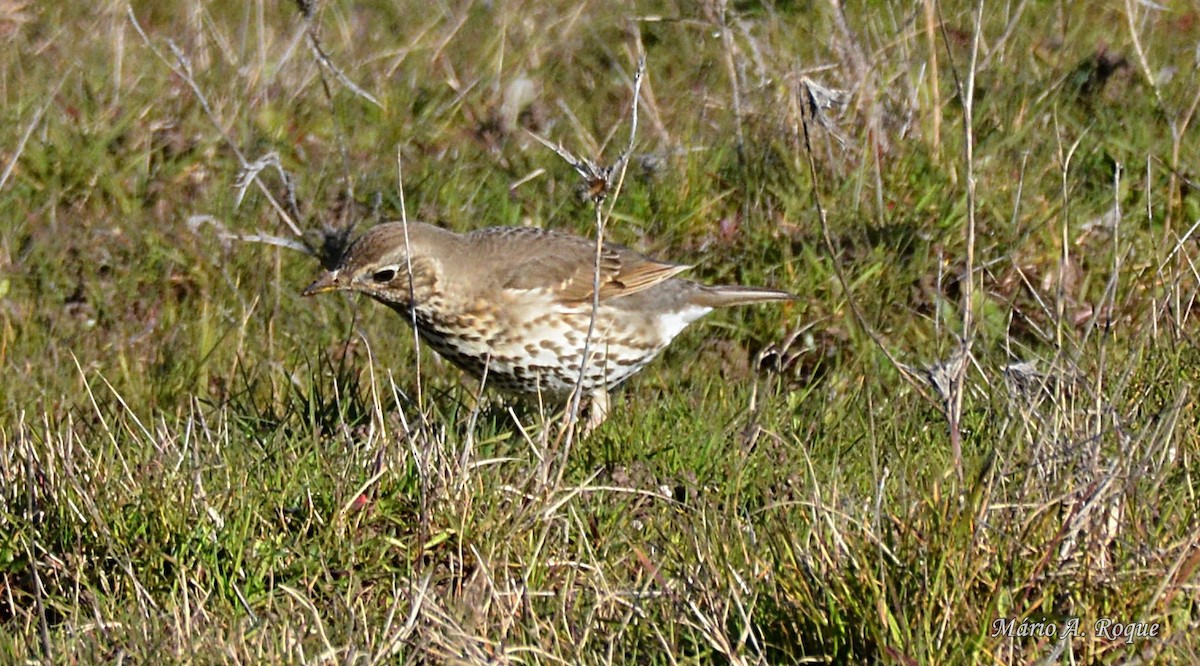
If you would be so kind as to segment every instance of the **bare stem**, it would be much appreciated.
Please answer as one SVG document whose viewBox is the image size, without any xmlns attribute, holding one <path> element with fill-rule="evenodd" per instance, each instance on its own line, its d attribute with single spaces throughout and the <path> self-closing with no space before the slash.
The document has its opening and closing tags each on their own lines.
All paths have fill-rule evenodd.
<svg viewBox="0 0 1200 666">
<path fill-rule="evenodd" d="M 984 7 L 984 0 L 979 0 L 976 11 L 970 63 L 968 67 L 965 90 L 960 96 L 963 112 L 964 156 L 966 175 L 967 197 L 966 253 L 962 313 L 962 331 L 960 347 L 964 362 L 959 364 L 952 380 L 949 401 L 948 418 L 952 451 L 959 482 L 963 479 L 961 420 L 966 377 L 974 334 L 976 214 L 976 179 L 974 165 L 973 103 Z"/>
</svg>

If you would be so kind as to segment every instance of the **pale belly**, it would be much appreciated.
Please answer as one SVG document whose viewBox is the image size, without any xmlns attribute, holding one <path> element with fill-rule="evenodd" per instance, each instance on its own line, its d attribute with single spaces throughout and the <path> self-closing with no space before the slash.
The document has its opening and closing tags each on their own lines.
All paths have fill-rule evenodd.
<svg viewBox="0 0 1200 666">
<path fill-rule="evenodd" d="M 580 381 L 583 392 L 614 388 L 645 367 L 689 323 L 707 312 L 708 308 L 697 308 L 693 311 L 649 317 L 601 305 L 589 339 L 590 312 L 557 312 L 495 328 L 482 335 L 471 334 L 463 335 L 451 330 L 461 328 L 418 316 L 418 328 L 422 338 L 439 354 L 473 376 L 484 379 L 484 385 L 524 394 L 539 394 L 551 400 L 564 400 Z"/>
</svg>

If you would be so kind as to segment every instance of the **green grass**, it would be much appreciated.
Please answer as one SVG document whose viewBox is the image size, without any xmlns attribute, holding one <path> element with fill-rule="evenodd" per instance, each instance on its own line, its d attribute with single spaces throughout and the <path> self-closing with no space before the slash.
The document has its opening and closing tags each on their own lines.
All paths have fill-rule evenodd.
<svg viewBox="0 0 1200 666">
<path fill-rule="evenodd" d="M 0 662 L 577 663 L 1102 663 L 1191 663 L 1200 659 L 1197 386 L 1197 240 L 1195 8 L 1092 3 L 988 3 L 980 22 L 966 3 L 943 3 L 927 25 L 923 3 L 846 3 L 844 21 L 825 3 L 638 3 L 322 3 L 310 33 L 359 95 L 316 59 L 298 8 L 283 2 L 132 3 L 136 26 L 123 6 L 0 1 L 0 366 Z M 720 312 L 690 329 L 616 397 L 612 417 L 595 435 L 564 445 L 557 414 L 477 388 L 422 347 L 392 312 L 362 299 L 300 297 L 319 260 L 248 236 L 298 240 L 276 202 L 313 246 L 402 213 L 410 216 L 458 229 L 525 223 L 592 234 L 594 215 L 570 166 L 530 137 L 527 128 L 586 158 L 611 164 L 629 138 L 632 80 L 640 51 L 647 59 L 634 156 L 606 228 L 606 237 L 661 258 L 694 264 L 697 280 L 775 286 L 801 295 L 797 303 Z M 803 79 L 847 93 L 803 138 Z M 273 166 L 240 193 L 241 156 L 250 163 L 273 153 L 294 187 L 295 210 Z M 1078 636 L 995 636 L 996 621 L 1062 630 L 1077 618 Z M 1153 628 L 1156 636 L 1113 639 L 1094 630 L 1104 620 Z M 948 378 L 970 312 L 970 360 L 960 387 Z M 975 84 L 969 128 L 955 82 Z M 972 73 L 972 34 L 983 35 Z"/>
</svg>

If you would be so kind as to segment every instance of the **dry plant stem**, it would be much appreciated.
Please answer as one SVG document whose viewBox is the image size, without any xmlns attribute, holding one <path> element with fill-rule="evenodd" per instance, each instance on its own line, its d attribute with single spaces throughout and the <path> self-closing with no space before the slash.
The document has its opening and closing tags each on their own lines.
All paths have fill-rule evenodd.
<svg viewBox="0 0 1200 666">
<path fill-rule="evenodd" d="M 813 102 L 806 87 L 801 84 L 800 91 L 804 97 L 801 101 L 800 118 L 805 150 L 812 184 L 812 197 L 820 222 L 823 242 L 833 267 L 836 278 L 850 308 L 857 324 L 866 333 L 908 384 L 924 399 L 932 404 L 941 405 L 940 401 L 931 396 L 923 385 L 919 384 L 884 344 L 880 336 L 869 324 L 853 296 L 849 282 L 840 264 L 836 259 L 836 248 L 830 231 L 826 212 L 820 198 L 819 187 L 819 177 L 811 142 L 809 119 Z"/>
<path fill-rule="evenodd" d="M 884 220 L 888 216 L 884 199 L 883 170 L 882 160 L 884 155 L 890 152 L 890 142 L 883 125 L 883 111 L 879 99 L 879 89 L 886 86 L 879 84 L 873 59 L 868 59 L 860 40 L 847 21 L 843 0 L 830 0 L 835 24 L 845 45 L 841 50 L 853 69 L 856 87 L 859 92 L 858 98 L 862 101 L 861 111 L 865 121 L 865 135 L 867 148 L 860 168 L 864 174 L 868 168 L 867 155 L 873 180 L 874 198 L 877 219 Z"/>
<path fill-rule="evenodd" d="M 970 64 L 968 68 L 965 92 L 960 95 L 963 111 L 964 152 L 967 192 L 967 208 L 965 286 L 962 308 L 963 314 L 961 348 L 966 361 L 962 363 L 953 377 L 948 416 L 952 451 L 959 482 L 963 479 L 961 421 L 963 397 L 967 370 L 970 365 L 971 350 L 974 334 L 975 257 L 976 227 L 976 180 L 974 167 L 973 101 L 984 6 L 984 0 L 980 0 L 976 7 Z"/>
<path fill-rule="evenodd" d="M 1121 211 L 1120 204 L 1120 187 L 1123 168 L 1119 162 L 1115 165 L 1113 187 L 1112 268 L 1103 296 L 1097 304 L 1083 336 L 1083 341 L 1085 345 L 1101 318 L 1111 319 L 1111 314 L 1115 306 L 1116 294 L 1121 267 L 1120 234 Z M 1094 421 L 1093 437 L 1098 438 L 1102 435 L 1103 429 L 1102 391 L 1107 359 L 1107 344 L 1101 344 L 1099 348 L 1099 356 L 1096 373 L 1096 382 L 1093 391 L 1095 400 L 1093 417 Z M 1109 324 L 1106 320 L 1102 334 L 1102 340 L 1106 340 Z"/>
<path fill-rule="evenodd" d="M 870 150 L 878 163 L 882 154 L 890 153 L 890 143 L 883 127 L 883 110 L 880 103 L 874 66 L 868 60 L 856 34 L 847 22 L 843 0 L 828 0 L 831 6 L 834 23 L 845 44 L 844 54 L 852 69 L 856 88 L 860 93 L 859 97 L 863 102 L 862 112 L 865 116 L 866 134 L 872 143 Z M 883 216 L 885 212 L 882 207 L 882 181 L 877 163 L 876 170 L 877 202 L 879 216 Z"/>
<path fill-rule="evenodd" d="M 402 159 L 401 150 L 397 146 L 396 159 L 397 165 L 398 193 L 400 204 L 401 222 L 404 226 L 406 253 L 406 270 L 409 277 L 408 283 L 410 300 L 414 298 L 413 276 L 410 254 L 407 250 L 409 245 L 408 230 L 408 223 L 403 181 Z M 414 349 L 416 377 L 418 414 L 424 414 L 423 386 L 420 357 L 420 338 L 417 323 L 415 307 L 410 314 L 411 318 L 410 323 L 414 341 Z"/>
<path fill-rule="evenodd" d="M 172 41 L 168 40 L 168 44 L 176 60 L 174 64 L 169 60 L 154 46 L 137 19 L 131 5 L 127 8 L 129 19 L 146 47 L 175 74 L 185 81 L 196 97 L 199 104 L 220 136 L 236 157 L 243 171 L 251 165 L 236 144 L 224 129 L 192 74 L 192 68 L 185 55 Z M 302 238 L 303 234 L 299 227 L 295 218 L 271 193 L 269 189 L 256 175 L 253 180 L 261 192 L 293 234 Z"/>
<path fill-rule="evenodd" d="M 1168 199 L 1163 222 L 1164 239 L 1170 239 L 1172 232 L 1173 214 L 1182 204 L 1178 183 L 1179 156 L 1182 139 L 1196 106 L 1200 101 L 1200 92 L 1198 92 L 1183 122 L 1179 123 L 1173 114 L 1168 111 L 1160 88 L 1151 68 L 1135 24 L 1135 9 L 1133 0 L 1125 0 L 1125 12 L 1129 30 L 1130 39 L 1133 45 L 1142 74 L 1146 81 L 1153 91 L 1156 103 L 1171 132 L 1172 138 L 1172 152 L 1167 192 Z"/>
<path fill-rule="evenodd" d="M 1013 12 L 1005 28 L 1004 32 L 1001 36 L 992 46 L 980 65 L 977 71 L 986 71 L 990 66 L 993 58 L 999 55 L 1003 55 L 1005 45 L 1015 32 L 1021 18 L 1028 4 L 1028 0 L 1021 0 Z"/>
<path fill-rule="evenodd" d="M 349 79 L 331 60 L 322 48 L 310 21 L 308 35 L 310 47 L 319 63 L 334 75 L 335 79 L 355 95 L 373 104 L 378 108 L 383 109 L 382 105 L 376 98 Z"/>
<path fill-rule="evenodd" d="M 302 243 L 294 240 L 266 234 L 237 234 L 225 232 L 219 232 L 218 237 L 223 240 L 236 240 L 244 242 L 261 244 L 271 246 L 278 247 L 302 253 L 312 255 L 312 250 Z"/>
<path fill-rule="evenodd" d="M 428 469 L 428 458 L 423 465 L 420 459 L 414 458 L 419 471 L 420 503 L 420 529 L 418 533 L 418 552 L 423 552 L 429 537 L 429 497 L 431 493 Z M 405 254 L 410 302 L 415 302 L 411 255 L 409 251 L 408 222 L 403 180 L 401 148 L 397 147 L 397 166 L 398 194 L 400 201 L 401 222 L 404 228 L 406 250 Z M 410 327 L 413 337 L 413 346 L 415 362 L 418 417 L 421 421 L 421 431 L 428 431 L 424 418 L 425 406 L 420 357 L 420 340 L 415 307 L 410 312 Z M 416 557 L 419 568 L 422 559 Z M 409 437 L 411 443 L 412 437 L 410 432 Z"/>
<path fill-rule="evenodd" d="M 369 364 L 368 368 L 370 381 L 371 403 L 374 416 L 366 438 L 368 445 L 378 436 L 383 443 L 380 449 L 380 456 L 391 441 L 388 435 L 384 407 L 380 399 L 379 382 L 374 369 L 374 364 Z M 377 473 L 387 467 L 381 457 L 377 459 L 376 469 Z M 408 430 L 406 422 L 401 412 L 400 419 L 406 434 Z M 348 438 L 353 437 L 348 431 L 346 434 Z M 378 424 L 378 433 L 376 433 L 376 424 Z"/>
<path fill-rule="evenodd" d="M 591 352 L 591 345 L 594 338 L 595 316 L 599 306 L 600 272 L 604 238 L 605 219 L 602 213 L 602 202 L 598 197 L 594 202 L 593 208 L 595 216 L 596 236 L 591 313 L 583 347 L 579 378 L 571 395 L 570 406 L 567 416 L 567 427 L 559 476 L 560 481 L 571 447 L 576 427 L 582 394 L 582 383 Z"/>
<path fill-rule="evenodd" d="M 374 666 L 392 658 L 402 642 L 407 641 L 416 628 L 425 601 L 428 597 L 428 591 L 431 575 L 427 573 L 419 583 L 411 579 L 407 579 L 408 595 L 400 594 L 397 589 L 393 595 L 394 602 L 392 607 L 389 611 L 388 620 L 381 632 L 381 636 L 388 636 L 369 663 Z M 400 601 L 405 598 L 411 600 L 408 615 L 403 625 L 391 634 L 391 625 Z"/>
<path fill-rule="evenodd" d="M 1159 87 L 1151 69 L 1139 36 L 1135 23 L 1134 15 L 1135 11 L 1133 0 L 1125 0 L 1126 17 L 1131 41 L 1135 50 L 1142 73 L 1154 94 L 1156 102 L 1170 126 L 1173 135 L 1175 135 L 1175 129 L 1174 118 L 1168 113 Z"/>
<path fill-rule="evenodd" d="M 735 60 L 736 45 L 728 25 L 728 15 L 727 0 L 720 0 L 717 9 L 721 36 L 726 65 L 731 87 L 731 95 L 735 121 L 736 150 L 739 160 L 744 159 L 744 137 L 740 79 Z"/>
<path fill-rule="evenodd" d="M 1069 168 L 1075 153 L 1087 134 L 1086 129 L 1063 155 L 1060 144 L 1060 161 L 1062 165 L 1061 178 L 1061 195 L 1063 199 L 1062 222 L 1060 229 L 1060 255 L 1056 293 L 1056 299 L 1054 315 L 1056 319 L 1056 332 L 1055 343 L 1060 356 L 1065 345 L 1066 315 L 1066 275 L 1071 262 L 1070 253 L 1069 226 L 1070 215 Z M 1056 135 L 1061 137 L 1061 131 L 1057 126 L 1056 117 Z"/>
<path fill-rule="evenodd" d="M 1163 222 L 1164 239 L 1170 240 L 1172 233 L 1174 212 L 1182 206 L 1182 195 L 1179 181 L 1181 177 L 1179 169 L 1183 139 L 1200 103 L 1200 89 L 1196 94 L 1182 118 L 1177 120 L 1167 109 L 1157 82 L 1153 74 L 1135 24 L 1134 16 L 1135 8 L 1132 0 L 1126 0 L 1125 6 L 1130 38 L 1135 50 L 1142 73 L 1155 95 L 1155 100 L 1172 133 L 1172 149 L 1168 172 L 1167 199 Z M 1179 318 L 1178 302 L 1182 297 L 1178 290 L 1182 280 L 1174 279 L 1169 282 L 1175 285 L 1176 314 Z M 1179 241 L 1179 245 L 1184 244 L 1186 239 L 1196 228 L 1195 224 Z"/>
<path fill-rule="evenodd" d="M 949 71 L 954 83 L 954 87 L 958 97 L 961 99 L 963 88 L 962 80 L 956 67 L 944 18 L 942 16 L 940 0 L 933 0 L 937 14 L 938 24 L 946 54 L 946 60 Z M 957 173 L 954 169 L 949 169 L 948 174 L 953 183 L 957 185 Z"/>
<path fill-rule="evenodd" d="M 349 200 L 354 200 L 354 182 L 351 175 L 349 151 L 346 142 L 347 133 L 340 115 L 336 113 L 335 104 L 331 88 L 324 74 L 327 69 L 340 83 L 354 94 L 372 103 L 378 108 L 383 109 L 378 100 L 349 80 L 341 70 L 335 66 L 322 47 L 317 32 L 314 19 L 316 12 L 314 7 L 312 11 L 303 13 L 306 34 L 310 48 L 318 62 L 322 65 L 320 79 L 323 93 L 330 107 L 330 115 L 336 129 L 338 151 L 342 164 L 346 195 Z"/>
<path fill-rule="evenodd" d="M 254 14 L 255 28 L 257 32 L 256 46 L 257 64 L 258 71 L 263 72 L 268 71 L 268 55 L 267 57 L 268 43 L 265 10 L 265 0 L 257 0 L 254 4 Z"/>
<path fill-rule="evenodd" d="M 109 29 L 113 37 L 112 88 L 112 102 L 119 105 L 122 100 L 122 93 L 124 86 L 124 63 L 126 27 L 121 15 L 120 6 L 113 6 L 108 13 L 111 27 Z"/>
<path fill-rule="evenodd" d="M 595 331 L 595 316 L 599 306 L 601 263 L 606 222 L 611 216 L 622 187 L 628 164 L 636 139 L 640 91 L 645 71 L 645 58 L 643 54 L 639 59 L 633 83 L 629 140 L 627 146 L 612 168 L 600 171 L 593 167 L 585 168 L 579 160 L 567 159 L 562 150 L 557 151 L 585 178 L 585 185 L 595 186 L 594 179 L 598 176 L 603 177 L 602 188 L 593 197 L 597 235 L 595 248 L 593 286 L 591 315 L 583 349 L 578 380 L 571 397 L 566 419 L 566 430 L 556 483 L 561 483 L 574 438 L 577 423 L 583 384 Z M 608 215 L 603 214 L 603 202 L 612 193 Z M 616 184 L 612 183 L 611 178 L 614 168 L 617 175 Z"/>
<path fill-rule="evenodd" d="M 930 74 L 929 84 L 930 94 L 930 105 L 932 128 L 932 148 L 935 162 L 940 161 L 940 143 L 942 120 L 939 74 L 935 33 L 935 27 L 937 23 L 937 16 L 934 5 L 935 0 L 924 0 L 924 10 L 925 30 L 928 47 L 928 70 Z"/>
<path fill-rule="evenodd" d="M 643 77 L 639 105 L 645 108 L 644 112 L 647 116 L 650 123 L 662 142 L 667 145 L 675 145 L 667 128 L 662 119 L 662 114 L 659 109 L 652 83 Z M 633 53 L 626 51 L 627 55 L 632 58 L 636 54 L 644 54 L 645 50 L 641 34 L 636 22 L 631 22 L 629 27 L 635 41 Z M 628 82 L 633 88 L 633 82 Z M 638 58 L 640 62 L 644 58 Z"/>
<path fill-rule="evenodd" d="M 48 663 L 53 661 L 53 652 L 51 647 L 48 623 L 44 605 L 45 589 L 37 566 L 30 567 L 34 581 L 35 610 L 38 621 L 39 639 L 41 643 L 42 656 Z M 26 466 L 26 510 L 28 516 L 35 516 L 35 498 L 34 481 L 37 477 L 34 468 L 34 458 L 33 454 L 27 454 L 25 458 Z M 22 412 L 20 422 L 17 433 L 18 447 L 27 448 L 27 439 L 24 433 L 24 412 Z M 25 555 L 28 562 L 37 562 L 33 551 L 35 542 L 31 539 L 25 542 Z"/>
<path fill-rule="evenodd" d="M 4 187 L 20 158 L 30 137 L 39 125 L 46 110 L 55 99 L 71 71 L 69 69 L 58 82 L 47 97 L 45 102 L 39 107 L 19 140 L 17 145 L 12 154 L 11 158 L 0 176 L 0 191 Z"/>
<path fill-rule="evenodd" d="M 459 475 L 457 488 L 460 492 L 465 488 L 470 468 L 469 464 L 475 441 L 475 429 L 478 417 L 484 401 L 484 390 L 487 383 L 491 358 L 489 354 L 484 363 L 483 372 L 479 382 L 479 394 L 476 398 L 468 418 L 467 427 L 462 448 L 458 462 L 458 471 Z"/>
</svg>

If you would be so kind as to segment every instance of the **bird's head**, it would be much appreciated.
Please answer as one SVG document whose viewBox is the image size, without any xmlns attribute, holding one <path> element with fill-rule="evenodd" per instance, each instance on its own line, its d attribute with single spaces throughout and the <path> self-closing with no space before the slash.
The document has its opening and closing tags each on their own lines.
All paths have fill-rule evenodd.
<svg viewBox="0 0 1200 666">
<path fill-rule="evenodd" d="M 357 291 L 391 306 L 409 306 L 414 300 L 421 301 L 437 283 L 437 263 L 423 251 L 425 244 L 428 226 L 409 223 L 406 234 L 405 224 L 390 223 L 377 226 L 352 243 L 336 267 L 322 274 L 303 291 L 304 297 L 331 291 Z"/>
</svg>

